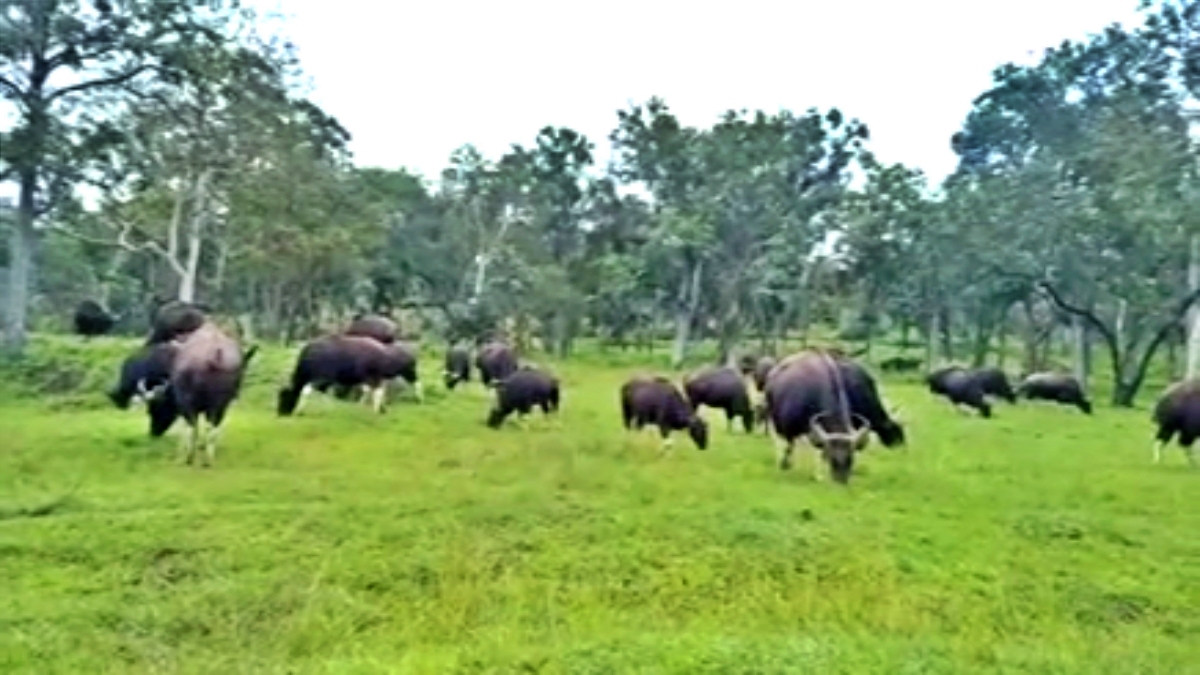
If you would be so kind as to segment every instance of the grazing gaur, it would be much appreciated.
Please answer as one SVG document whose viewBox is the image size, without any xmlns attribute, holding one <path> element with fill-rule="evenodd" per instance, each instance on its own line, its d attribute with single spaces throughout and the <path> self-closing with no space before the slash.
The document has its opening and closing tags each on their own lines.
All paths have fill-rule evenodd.
<svg viewBox="0 0 1200 675">
<path fill-rule="evenodd" d="M 804 435 L 830 466 L 832 476 L 838 483 L 846 483 L 851 475 L 855 453 L 867 446 L 870 432 L 874 431 L 886 447 L 895 447 L 904 444 L 904 428 L 884 410 L 874 379 L 863 367 L 847 358 L 824 351 L 809 351 L 785 359 L 769 377 L 765 392 L 767 413 L 775 432 L 785 442 L 778 462 L 781 469 L 789 469 L 795 440 Z M 818 462 L 813 461 L 814 479 L 818 476 Z"/>
<path fill-rule="evenodd" d="M 995 367 L 982 367 L 971 370 L 973 377 L 978 381 L 984 394 L 998 397 L 1010 403 L 1017 403 L 1016 395 L 1004 371 Z"/>
<path fill-rule="evenodd" d="M 758 359 L 753 368 L 753 377 L 757 390 L 760 392 L 764 391 L 769 374 L 774 367 L 779 363 L 775 358 L 769 356 L 765 356 Z"/>
<path fill-rule="evenodd" d="M 470 381 L 471 368 L 470 363 L 470 353 L 467 348 L 458 345 L 450 348 L 447 352 L 445 359 L 444 382 L 447 389 L 452 390 L 460 383 L 466 383 Z"/>
<path fill-rule="evenodd" d="M 178 301 L 169 301 L 158 306 L 153 315 L 151 332 L 146 341 L 146 345 L 164 343 L 189 334 L 204 325 L 207 320 L 208 305 Z"/>
<path fill-rule="evenodd" d="M 727 420 L 727 430 L 732 430 L 734 417 L 741 417 L 745 433 L 752 433 L 754 425 L 754 414 L 745 380 L 739 372 L 729 367 L 705 367 L 684 378 L 683 388 L 689 403 L 693 409 L 698 411 L 702 405 L 724 410 Z"/>
<path fill-rule="evenodd" d="M 881 370 L 885 372 L 910 372 L 918 370 L 924 361 L 920 357 L 915 357 L 893 356 L 882 360 L 879 365 Z"/>
<path fill-rule="evenodd" d="M 697 449 L 706 450 L 708 441 L 708 427 L 704 420 L 698 416 L 685 397 L 668 378 L 657 376 L 637 376 L 627 381 L 620 389 L 620 396 L 623 422 L 626 429 L 640 429 L 649 423 L 658 427 L 663 446 L 668 447 L 672 445 L 671 432 L 687 430 Z"/>
<path fill-rule="evenodd" d="M 238 396 L 246 370 L 258 348 L 252 345 L 244 354 L 239 344 L 209 321 L 181 340 L 168 346 L 175 351 L 168 381 L 153 392 L 148 402 L 148 408 L 151 418 L 151 433 L 168 428 L 176 417 L 183 417 L 191 428 L 187 441 L 187 464 L 193 462 L 202 435 L 204 439 L 205 453 L 204 465 L 209 466 L 215 459 L 217 440 L 229 406 Z M 202 432 L 203 421 L 208 421 L 208 429 Z"/>
<path fill-rule="evenodd" d="M 370 314 L 359 314 L 354 317 L 349 325 L 343 333 L 344 335 L 366 337 L 372 338 L 384 344 L 390 344 L 396 341 L 398 332 L 396 323 L 391 319 L 382 315 Z"/>
<path fill-rule="evenodd" d="M 408 345 L 398 344 L 385 345 L 372 338 L 359 336 L 333 335 L 318 338 L 305 345 L 298 356 L 289 386 L 281 388 L 278 397 L 278 415 L 289 416 L 296 412 L 303 396 L 311 388 L 325 393 L 331 386 L 345 391 L 362 387 L 370 394 L 367 400 L 377 412 L 383 412 L 386 382 L 396 377 L 401 377 L 413 385 L 418 398 L 422 397 L 417 372 L 416 352 Z"/>
<path fill-rule="evenodd" d="M 1196 466 L 1196 459 L 1192 447 L 1197 438 L 1200 438 L 1200 379 L 1189 379 L 1174 384 L 1168 387 L 1161 396 L 1154 409 L 1153 420 L 1158 426 L 1153 452 L 1153 463 L 1160 463 L 1163 447 L 1178 433 L 1178 444 L 1184 449 L 1190 464 Z"/>
<path fill-rule="evenodd" d="M 558 379 L 548 373 L 530 366 L 525 366 L 495 383 L 496 401 L 488 416 L 486 425 L 494 429 L 499 428 L 506 418 L 515 411 L 522 420 L 535 406 L 540 407 L 545 415 L 558 411 L 560 402 L 560 387 Z"/>
<path fill-rule="evenodd" d="M 976 377 L 973 371 L 957 366 L 948 366 L 933 372 L 927 376 L 926 381 L 930 391 L 935 394 L 945 397 L 952 402 L 955 406 L 966 405 L 979 411 L 982 417 L 991 418 L 992 410 L 985 397 L 985 393 L 980 379 Z"/>
<path fill-rule="evenodd" d="M 108 397 L 117 408 L 127 409 L 133 399 L 148 399 L 151 391 L 167 382 L 170 376 L 170 370 L 175 351 L 174 345 L 168 343 L 143 346 L 137 352 L 126 358 L 122 365 L 116 386 L 107 392 Z"/>
<path fill-rule="evenodd" d="M 1021 397 L 1031 400 L 1047 400 L 1066 405 L 1073 405 L 1079 408 L 1084 414 L 1092 414 L 1092 404 L 1087 398 L 1078 379 L 1072 374 L 1060 372 L 1041 372 L 1032 374 L 1024 378 L 1018 386 L 1017 392 Z"/>
<path fill-rule="evenodd" d="M 95 301 L 89 299 L 81 301 L 74 312 L 73 319 L 76 333 L 87 338 L 107 334 L 113 327 L 119 319 L 108 312 Z"/>
<path fill-rule="evenodd" d="M 481 382 L 487 387 L 506 378 L 518 370 L 518 360 L 514 350 L 508 345 L 502 342 L 487 342 L 479 348 L 476 358 L 476 366 L 479 370 Z"/>
</svg>

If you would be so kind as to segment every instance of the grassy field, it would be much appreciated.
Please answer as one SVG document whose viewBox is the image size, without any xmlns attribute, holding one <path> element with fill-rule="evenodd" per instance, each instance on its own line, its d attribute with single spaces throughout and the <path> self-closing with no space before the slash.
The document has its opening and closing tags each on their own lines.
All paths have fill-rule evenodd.
<svg viewBox="0 0 1200 675">
<path fill-rule="evenodd" d="M 655 433 L 628 434 L 620 428 L 615 389 L 634 366 L 596 357 L 552 366 L 565 382 L 562 418 L 492 431 L 482 425 L 491 398 L 477 385 L 447 395 L 435 381 L 439 360 L 426 357 L 427 402 L 398 401 L 385 416 L 315 395 L 300 417 L 279 420 L 273 413 L 274 389 L 284 379 L 293 351 L 269 348 L 230 417 L 213 470 L 180 465 L 178 430 L 152 443 L 142 410 L 114 411 L 101 397 L 129 343 L 99 342 L 72 353 L 98 363 L 84 373 L 23 373 L 55 395 L 0 398 L 0 673 L 377 673 L 1164 673 L 1200 673 L 1200 476 L 1174 447 L 1161 466 L 1150 465 L 1151 430 L 1147 410 L 1119 411 L 1100 405 L 1094 418 L 1045 404 L 999 405 L 992 421 L 957 413 L 912 382 L 883 381 L 885 397 L 902 405 L 910 441 L 907 450 L 868 449 L 849 488 L 811 480 L 806 449 L 789 474 L 777 470 L 770 440 L 729 431 L 715 413 L 711 449 L 700 453 L 681 437 L 671 454 L 661 454 Z"/>
</svg>

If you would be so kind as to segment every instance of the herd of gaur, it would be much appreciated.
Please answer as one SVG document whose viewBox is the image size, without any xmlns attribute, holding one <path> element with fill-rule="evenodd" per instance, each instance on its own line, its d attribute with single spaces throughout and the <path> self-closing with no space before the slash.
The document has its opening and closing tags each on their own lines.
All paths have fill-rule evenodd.
<svg viewBox="0 0 1200 675">
<path fill-rule="evenodd" d="M 894 410 L 886 410 L 874 376 L 852 357 L 836 349 L 808 349 L 781 359 L 746 356 L 735 367 L 709 366 L 684 376 L 681 387 L 662 375 L 636 375 L 623 384 L 618 394 L 625 428 L 658 427 L 664 446 L 670 446 L 673 432 L 686 432 L 699 450 L 708 448 L 708 427 L 697 411 L 706 406 L 724 411 L 730 429 L 737 419 L 748 434 L 757 426 L 773 432 L 780 444 L 779 468 L 788 470 L 796 441 L 807 439 L 839 484 L 849 481 L 856 454 L 867 446 L 872 433 L 889 449 L 904 445 L 905 432 Z M 135 398 L 145 402 L 152 436 L 162 436 L 181 416 L 191 428 L 186 441 L 187 463 L 192 463 L 203 440 L 205 466 L 213 462 L 218 435 L 230 403 L 236 399 L 258 346 L 246 349 L 211 320 L 203 305 L 171 301 L 157 308 L 146 343 L 123 362 L 117 384 L 107 395 L 116 406 L 125 409 Z M 388 383 L 400 380 L 411 386 L 417 399 L 423 399 L 416 348 L 398 339 L 396 323 L 383 315 L 359 315 L 341 332 L 312 339 L 301 348 L 289 381 L 278 392 L 277 411 L 280 416 L 294 415 L 312 389 L 344 399 L 358 398 L 383 413 Z M 493 338 L 470 347 L 454 346 L 447 351 L 443 376 L 448 391 L 471 379 L 473 365 L 484 385 L 495 389 L 495 401 L 485 423 L 498 429 L 512 413 L 522 417 L 539 407 L 546 415 L 559 411 L 561 381 L 541 368 L 521 362 L 512 346 Z M 1002 369 L 951 366 L 934 371 L 925 378 L 930 391 L 958 405 L 976 409 L 982 417 L 992 417 L 989 396 L 1015 403 L 1019 397 L 1052 401 L 1092 414 L 1092 406 L 1075 376 L 1060 372 L 1035 373 L 1023 378 L 1014 389 Z M 1170 386 L 1155 406 L 1153 419 L 1157 426 L 1153 461 L 1160 461 L 1163 446 L 1176 436 L 1192 462 L 1191 446 L 1200 435 L 1200 380 L 1187 380 Z M 884 371 L 913 370 L 921 361 L 895 356 L 879 364 Z M 747 378 L 760 394 L 755 404 Z"/>
</svg>

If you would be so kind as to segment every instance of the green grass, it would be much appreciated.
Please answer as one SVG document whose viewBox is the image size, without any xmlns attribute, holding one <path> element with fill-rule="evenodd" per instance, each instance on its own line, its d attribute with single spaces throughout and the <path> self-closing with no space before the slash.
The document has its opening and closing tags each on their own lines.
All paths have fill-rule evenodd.
<svg viewBox="0 0 1200 675">
<path fill-rule="evenodd" d="M 275 418 L 272 400 L 295 350 L 267 349 L 229 419 L 213 470 L 180 465 L 177 430 L 158 442 L 147 439 L 144 412 L 112 410 L 100 396 L 130 343 L 101 340 L 68 356 L 92 363 L 42 399 L 6 397 L 0 414 L 0 673 L 183 672 L 402 673 L 1171 673 L 1200 672 L 1200 512 L 1195 505 L 1200 477 L 1174 448 L 1160 467 L 1151 465 L 1148 413 L 1099 407 L 1094 418 L 1046 404 L 999 405 L 992 421 L 957 413 L 912 382 L 884 381 L 885 397 L 903 405 L 910 441 L 907 451 L 868 449 L 849 488 L 810 480 L 807 449 L 789 473 L 777 471 L 770 440 L 729 431 L 714 413 L 711 450 L 701 453 L 680 437 L 672 454 L 661 455 L 655 434 L 628 435 L 620 429 L 615 389 L 636 365 L 592 353 L 566 364 L 540 359 L 560 374 L 565 384 L 562 418 L 492 431 L 481 424 L 491 400 L 477 385 L 447 395 L 434 381 L 441 360 L 426 356 L 427 403 L 398 400 L 386 415 L 316 395 L 296 419 Z M 37 361 L 6 383 L 57 382 L 63 378 Z"/>
</svg>

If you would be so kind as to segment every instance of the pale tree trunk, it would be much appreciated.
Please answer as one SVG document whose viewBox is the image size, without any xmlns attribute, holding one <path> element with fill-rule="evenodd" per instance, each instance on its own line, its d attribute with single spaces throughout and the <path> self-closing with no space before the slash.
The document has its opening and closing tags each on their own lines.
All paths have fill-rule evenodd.
<svg viewBox="0 0 1200 675">
<path fill-rule="evenodd" d="M 1091 360 L 1089 336 L 1085 319 L 1077 315 L 1072 315 L 1072 334 L 1074 349 L 1074 374 L 1084 391 L 1088 390 Z"/>
<path fill-rule="evenodd" d="M 1184 375 L 1188 379 L 1200 376 L 1200 306 L 1193 305 L 1188 313 L 1187 348 L 1186 368 Z M 1188 282 L 1189 290 L 1195 290 L 1200 288 L 1200 234 L 1192 234 L 1190 245 L 1190 258 L 1188 272 Z"/>
<path fill-rule="evenodd" d="M 691 324 L 694 318 L 698 302 L 703 263 L 698 261 L 694 266 L 690 275 L 681 280 L 680 296 L 675 317 L 675 334 L 672 347 L 671 359 L 672 367 L 677 368 L 681 366 L 686 356 L 687 350 L 689 344 Z"/>
<path fill-rule="evenodd" d="M 26 340 L 28 307 L 35 238 L 34 224 L 37 177 L 33 171 L 28 169 L 21 172 L 17 217 L 9 237 L 9 272 L 5 318 L 5 346 L 8 351 L 18 353 L 23 350 Z"/>
<path fill-rule="evenodd" d="M 188 220 L 187 245 L 187 256 L 185 264 L 176 266 L 180 279 L 178 299 L 183 302 L 194 302 L 196 298 L 196 287 L 203 244 L 204 227 L 208 216 L 208 185 L 211 175 L 211 170 L 204 170 L 199 176 L 193 189 L 192 211 Z"/>
<path fill-rule="evenodd" d="M 932 372 L 939 364 L 937 357 L 937 336 L 939 332 L 939 313 L 935 308 L 929 312 L 929 319 L 926 334 L 926 372 Z"/>
</svg>

